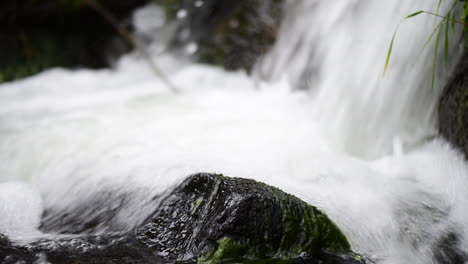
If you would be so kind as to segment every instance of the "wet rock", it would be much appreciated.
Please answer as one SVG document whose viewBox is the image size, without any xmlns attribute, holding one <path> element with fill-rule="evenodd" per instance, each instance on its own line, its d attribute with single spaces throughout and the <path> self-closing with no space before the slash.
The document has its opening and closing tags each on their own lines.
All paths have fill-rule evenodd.
<svg viewBox="0 0 468 264">
<path fill-rule="evenodd" d="M 434 257 L 437 261 L 437 263 L 446 263 L 461 264 L 465 263 L 468 259 L 467 254 L 460 250 L 460 236 L 455 232 L 450 232 L 442 237 L 434 246 L 433 251 L 435 252 Z"/>
<path fill-rule="evenodd" d="M 275 42 L 282 17 L 283 0 L 274 0 L 270 1 L 256 0 L 222 1 L 212 0 L 160 0 L 159 3 L 166 9 L 168 16 L 176 19 L 181 23 L 174 42 L 175 46 L 181 46 L 190 52 L 195 52 L 195 56 L 200 62 L 218 65 L 230 70 L 243 69 L 250 71 L 259 57 L 266 53 Z"/>
<path fill-rule="evenodd" d="M 45 238 L 26 245 L 15 244 L 4 237 L 0 237 L 0 263 L 5 264 L 13 263 L 15 264 L 20 263 L 33 264 L 31 263 L 52 264 L 176 264 L 194 263 L 191 261 L 166 261 L 154 254 L 153 250 L 141 246 L 138 242 L 133 239 L 131 234 L 127 234 L 111 233 L 112 234 L 74 236 L 68 235 L 59 236 L 53 240 Z"/>
<path fill-rule="evenodd" d="M 179 259 L 190 259 L 195 258 L 202 262 L 215 263 L 224 259 L 237 258 L 261 258 L 282 257 L 286 258 L 309 257 L 315 260 L 330 263 L 332 259 L 339 259 L 338 263 L 361 263 L 354 260 L 347 239 L 328 217 L 315 208 L 293 196 L 287 194 L 276 188 L 251 180 L 208 174 L 200 174 L 191 177 L 184 182 L 167 197 L 156 214 L 149 219 L 145 225 L 137 230 L 137 239 L 147 247 L 152 248 L 162 256 Z"/>
<path fill-rule="evenodd" d="M 0 234 L 0 263 L 5 264 L 15 264 L 20 262 L 23 261 L 26 263 L 32 263 L 34 258 L 33 258 L 32 254 L 30 254 L 23 248 L 13 245 L 10 240 L 9 241 L 7 237 Z"/>
<path fill-rule="evenodd" d="M 468 52 L 465 53 L 452 79 L 448 83 L 441 98 L 439 108 L 439 129 L 442 135 L 450 142 L 464 153 L 466 158 L 468 159 Z"/>
<path fill-rule="evenodd" d="M 345 237 L 329 218 L 314 207 L 276 188 L 251 180 L 225 177 L 211 174 L 199 174 L 188 178 L 171 192 L 162 197 L 158 197 L 160 206 L 139 226 L 129 231 L 109 231 L 103 232 L 79 226 L 74 234 L 56 234 L 25 245 L 17 245 L 0 235 L 0 263 L 32 263 L 39 259 L 44 262 L 66 264 L 89 263 L 227 263 L 241 263 L 342 264 L 354 264 L 365 263 L 362 259 L 353 253 Z M 43 227 L 65 231 L 70 228 L 61 229 L 57 226 L 78 222 L 67 220 L 58 225 L 56 217 L 46 217 Z M 103 203 L 91 203 L 87 207 L 98 211 L 108 206 Z M 119 209 L 113 207 L 112 216 Z M 97 218 L 93 218 L 91 222 L 95 222 Z"/>
</svg>

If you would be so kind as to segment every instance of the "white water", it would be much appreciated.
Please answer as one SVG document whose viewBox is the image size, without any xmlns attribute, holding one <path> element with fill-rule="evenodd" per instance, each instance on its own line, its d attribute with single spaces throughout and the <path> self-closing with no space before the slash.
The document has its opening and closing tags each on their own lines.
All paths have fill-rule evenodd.
<svg viewBox="0 0 468 264">
<path fill-rule="evenodd" d="M 151 212 L 151 199 L 192 173 L 213 172 L 239 177 L 253 178 L 279 187 L 323 209 L 347 234 L 355 251 L 368 255 L 380 263 L 402 264 L 411 263 L 419 264 L 437 263 L 434 257 L 441 238 L 453 231 L 459 238 L 458 249 L 468 253 L 468 165 L 457 152 L 436 136 L 435 107 L 441 85 L 445 80 L 443 70 L 438 76 L 439 83 L 433 91 L 430 82 L 432 55 L 428 52 L 415 62 L 415 58 L 434 24 L 434 18 L 421 16 L 404 23 L 397 37 L 387 78 L 382 80 L 383 63 L 393 30 L 404 16 L 420 9 L 432 10 L 438 5 L 436 0 L 414 0 L 405 2 L 368 0 L 354 1 L 289 1 L 287 15 L 277 45 L 258 67 L 257 75 L 274 81 L 260 83 L 241 72 L 229 73 L 213 67 L 182 63 L 168 55 L 157 57 L 158 62 L 182 91 L 176 95 L 170 93 L 136 54 L 121 59 L 114 70 L 88 71 L 70 71 L 55 69 L 25 80 L 0 86 L 0 182 L 27 182 L 31 188 L 18 183 L 0 183 L 0 231 L 18 240 L 26 240 L 37 235 L 38 218 L 43 209 L 65 210 L 82 201 L 108 190 L 130 194 L 130 202 L 114 218 L 122 228 L 131 228 Z M 454 46 L 451 53 L 455 63 L 458 51 Z M 306 87 L 308 91 L 294 91 L 297 86 Z M 445 1 L 441 10 L 447 10 L 449 3 Z"/>
<path fill-rule="evenodd" d="M 383 67 L 392 34 L 401 20 L 415 11 L 421 10 L 436 11 L 438 0 L 380 1 L 345 0 L 347 1 L 288 1 L 289 14 L 280 33 L 283 37 L 273 51 L 259 68 L 260 75 L 273 79 L 286 73 L 296 86 L 309 89 L 313 94 L 314 110 L 311 114 L 327 132 L 334 147 L 354 155 L 366 158 L 375 158 L 391 149 L 392 138 L 398 137 L 406 144 L 411 144 L 426 136 L 435 134 L 434 123 L 436 104 L 440 88 L 445 82 L 444 72 L 439 73 L 435 89 L 431 89 L 431 79 L 433 48 L 430 46 L 421 53 L 424 43 L 431 33 L 438 18 L 421 15 L 405 21 L 400 28 L 396 37 L 389 70 L 382 79 Z M 446 14 L 453 1 L 443 1 L 439 14 Z M 458 48 L 452 47 L 453 52 L 451 58 L 456 58 Z M 451 39 L 458 40 L 457 34 L 453 34 Z M 452 41 L 452 46 L 456 45 L 457 41 Z"/>
</svg>

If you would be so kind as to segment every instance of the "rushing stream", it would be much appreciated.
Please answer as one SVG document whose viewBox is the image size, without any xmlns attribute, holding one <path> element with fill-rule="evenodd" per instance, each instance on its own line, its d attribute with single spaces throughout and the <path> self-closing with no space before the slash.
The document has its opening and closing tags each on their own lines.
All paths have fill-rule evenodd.
<svg viewBox="0 0 468 264">
<path fill-rule="evenodd" d="M 219 68 L 189 63 L 167 54 L 157 55 L 161 42 L 155 42 L 151 48 L 154 58 L 181 92 L 173 95 L 138 54 L 130 54 L 120 59 L 114 69 L 97 71 L 53 69 L 31 78 L 0 85 L 0 232 L 18 241 L 26 242 L 45 235 L 38 228 L 43 210 L 69 210 L 81 201 L 109 192 L 128 195 L 129 201 L 114 218 L 122 229 L 130 229 L 146 218 L 153 195 L 163 192 L 193 173 L 208 172 L 255 179 L 278 187 L 322 209 L 343 229 L 355 251 L 371 257 L 379 263 L 424 264 L 441 263 L 445 255 L 468 254 L 468 163 L 436 133 L 436 109 L 438 97 L 450 71 L 461 53 L 461 46 L 451 41 L 449 66 L 438 68 L 435 87 L 431 88 L 433 43 L 422 53 L 422 46 L 433 29 L 437 18 L 421 15 L 403 23 L 396 38 L 390 66 L 384 79 L 382 74 L 386 53 L 394 30 L 403 17 L 418 10 L 435 10 L 439 0 L 384 1 L 370 0 L 292 0 L 286 3 L 286 14 L 278 40 L 272 50 L 256 67 L 252 77 L 242 72 L 227 72 Z M 439 13 L 444 13 L 452 3 L 444 0 Z M 99 204 L 89 212 L 100 210 Z"/>
</svg>

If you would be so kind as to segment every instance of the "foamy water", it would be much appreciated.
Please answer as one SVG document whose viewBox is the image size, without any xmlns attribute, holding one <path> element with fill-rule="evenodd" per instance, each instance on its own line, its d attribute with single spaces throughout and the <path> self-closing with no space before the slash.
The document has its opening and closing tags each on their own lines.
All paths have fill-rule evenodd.
<svg viewBox="0 0 468 264">
<path fill-rule="evenodd" d="M 22 242 L 44 235 L 38 230 L 40 215 L 45 208 L 63 212 L 88 198 L 111 192 L 128 195 L 129 201 L 114 218 L 122 229 L 129 229 L 141 222 L 155 206 L 151 201 L 154 195 L 162 193 L 193 173 L 208 172 L 255 179 L 281 188 L 322 209 L 344 230 L 355 251 L 371 257 L 379 263 L 403 264 L 445 263 L 437 259 L 446 238 L 454 234 L 457 240 L 452 247 L 459 252 L 468 252 L 468 191 L 468 165 L 461 155 L 437 136 L 434 111 L 441 84 L 430 90 L 430 69 L 425 66 L 432 58 L 428 52 L 415 64 L 407 55 L 417 51 L 434 22 L 433 18 L 423 17 L 411 24 L 398 37 L 388 78 L 382 79 L 383 61 L 394 28 L 401 18 L 415 10 L 434 8 L 438 1 L 416 0 L 409 3 L 366 1 L 305 1 L 289 2 L 289 8 L 299 3 L 296 11 L 289 9 L 285 25 L 292 30 L 283 29 L 276 47 L 258 66 L 257 78 L 264 67 L 278 68 L 270 82 L 259 81 L 241 72 L 227 72 L 214 67 L 183 63 L 169 55 L 160 56 L 156 59 L 182 93 L 172 94 L 138 55 L 131 54 L 121 59 L 115 69 L 95 71 L 54 69 L 30 78 L 0 86 L 0 182 L 0 232 Z M 288 57 L 294 44 L 286 45 L 283 39 L 310 35 L 318 34 L 303 43 L 314 45 L 318 63 L 311 63 L 310 56 Z M 310 75 L 306 90 L 297 91 L 303 69 L 314 65 L 320 69 L 316 75 Z M 304 14 L 295 13 L 307 9 L 312 11 L 309 22 L 318 19 L 323 23 L 306 31 Z M 452 53 L 454 63 L 459 52 L 454 45 Z M 324 10 L 335 10 L 337 14 L 325 16 Z M 441 72 L 437 80 L 444 82 L 446 73 Z"/>
</svg>

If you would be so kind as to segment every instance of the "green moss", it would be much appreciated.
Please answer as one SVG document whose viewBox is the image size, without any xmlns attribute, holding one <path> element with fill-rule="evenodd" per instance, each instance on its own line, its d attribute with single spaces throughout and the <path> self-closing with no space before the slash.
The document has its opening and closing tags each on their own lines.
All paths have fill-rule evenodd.
<svg viewBox="0 0 468 264">
<path fill-rule="evenodd" d="M 198 174 L 190 177 L 172 192 L 161 205 L 162 210 L 143 227 L 137 231 L 137 241 L 159 252 L 169 252 L 171 259 L 185 260 L 187 256 L 196 257 L 198 263 L 207 264 L 224 263 L 299 263 L 303 260 L 311 259 L 328 263 L 342 259 L 350 263 L 356 263 L 348 241 L 339 228 L 324 214 L 314 207 L 301 200 L 274 187 L 248 179 L 224 177 L 220 175 L 206 174 Z"/>
<path fill-rule="evenodd" d="M 262 238 L 254 236 L 255 240 L 241 241 L 226 237 L 218 241 L 218 246 L 203 257 L 199 259 L 199 263 L 207 264 L 222 263 L 288 263 L 293 259 L 305 256 L 314 257 L 319 257 L 324 256 L 325 252 L 341 255 L 355 256 L 358 261 L 364 262 L 360 256 L 354 254 L 351 250 L 350 245 L 345 236 L 341 231 L 329 218 L 314 207 L 303 202 L 299 204 L 290 200 L 293 198 L 278 189 L 274 188 L 273 192 L 275 196 L 281 203 L 283 215 L 284 231 L 284 235 L 281 241 L 281 245 L 275 247 L 272 243 L 272 234 L 265 233 Z"/>
<path fill-rule="evenodd" d="M 246 246 L 241 243 L 229 238 L 224 238 L 218 241 L 218 248 L 212 251 L 204 257 L 199 259 L 198 262 L 200 264 L 232 264 L 236 263 L 255 264 L 288 264 L 292 262 L 291 259 L 274 257 L 258 258 L 258 256 L 255 256 L 254 252 L 250 252 Z"/>
<path fill-rule="evenodd" d="M 197 263 L 202 264 L 273 264 L 288 264 L 295 263 L 294 260 L 299 258 L 303 255 L 300 254 L 301 250 L 297 250 L 296 254 L 287 253 L 279 254 L 273 256 L 259 257 L 256 252 L 242 243 L 226 237 L 218 241 L 218 247 L 207 254 L 203 257 L 198 259 Z M 353 259 L 362 263 L 366 263 L 364 258 L 354 253 L 348 253 Z"/>
<path fill-rule="evenodd" d="M 212 264 L 221 263 L 221 261 L 230 259 L 243 258 L 247 253 L 247 246 L 243 244 L 232 239 L 226 237 L 218 241 L 218 247 L 207 254 L 206 256 L 199 259 L 197 263 L 204 264 Z"/>
<path fill-rule="evenodd" d="M 283 203 L 283 221 L 286 227 L 284 239 L 280 249 L 279 256 L 296 257 L 305 253 L 311 256 L 320 256 L 324 250 L 339 254 L 347 254 L 351 252 L 350 244 L 342 232 L 329 218 L 314 207 L 306 204 L 302 205 L 302 210 L 298 212 L 291 204 L 285 202 L 288 198 L 283 195 L 279 198 Z"/>
</svg>

